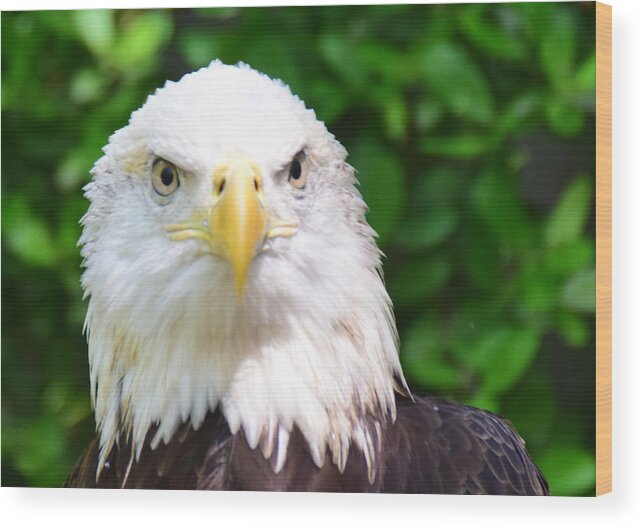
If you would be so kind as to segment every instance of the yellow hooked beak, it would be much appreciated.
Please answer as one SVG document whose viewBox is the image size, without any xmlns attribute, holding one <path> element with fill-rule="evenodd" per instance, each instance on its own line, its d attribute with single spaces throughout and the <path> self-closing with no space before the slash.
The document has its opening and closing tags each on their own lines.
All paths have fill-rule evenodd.
<svg viewBox="0 0 643 528">
<path fill-rule="evenodd" d="M 262 248 L 266 239 L 278 236 L 291 236 L 296 232 L 297 224 L 292 222 L 283 222 L 267 212 L 264 206 L 263 187 L 260 168 L 254 163 L 244 158 L 232 158 L 217 167 L 212 178 L 212 196 L 210 205 L 204 210 L 197 211 L 189 222 L 184 224 L 168 225 L 166 229 L 173 240 L 183 240 L 194 238 L 206 241 L 212 253 L 226 258 L 231 264 L 234 274 L 234 286 L 238 298 L 242 297 L 253 258 Z"/>
</svg>

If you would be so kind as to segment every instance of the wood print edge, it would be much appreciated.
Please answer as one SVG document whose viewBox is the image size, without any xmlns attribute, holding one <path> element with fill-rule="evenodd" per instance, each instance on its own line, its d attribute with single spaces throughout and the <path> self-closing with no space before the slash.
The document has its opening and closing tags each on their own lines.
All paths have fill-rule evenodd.
<svg viewBox="0 0 643 528">
<path fill-rule="evenodd" d="M 612 488 L 612 292 L 612 142 L 612 10 L 611 6 L 597 2 L 596 7 L 596 247 L 597 251 L 596 256 L 596 492 L 597 496 L 611 492 Z"/>
</svg>

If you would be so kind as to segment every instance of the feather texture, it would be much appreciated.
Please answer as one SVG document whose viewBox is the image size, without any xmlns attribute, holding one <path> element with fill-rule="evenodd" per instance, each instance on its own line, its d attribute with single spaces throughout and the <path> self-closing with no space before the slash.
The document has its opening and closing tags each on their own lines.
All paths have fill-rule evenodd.
<svg viewBox="0 0 643 528">
<path fill-rule="evenodd" d="M 368 458 L 364 458 L 358 449 L 349 449 L 344 471 L 327 462 L 320 467 L 311 461 L 308 443 L 297 429 L 292 434 L 285 463 L 279 472 L 273 471 L 274 460 L 267 460 L 258 449 L 251 449 L 242 431 L 233 436 L 220 412 L 209 414 L 198 432 L 187 423 L 188 433 L 155 450 L 145 447 L 139 461 L 134 464 L 126 482 L 124 478 L 128 461 L 127 445 L 113 451 L 99 479 L 95 480 L 95 467 L 98 457 L 98 444 L 94 441 L 77 465 L 66 484 L 73 487 L 236 490 L 301 491 L 470 494 L 548 495 L 548 487 L 542 475 L 530 459 L 520 438 L 509 424 L 496 415 L 475 408 L 424 396 L 416 396 L 415 403 L 406 398 L 398 398 L 398 420 L 382 422 L 373 419 L 372 425 L 382 429 L 381 441 L 375 450 L 371 469 L 374 479 L 368 476 Z M 330 458 L 334 455 L 327 449 L 325 457 Z"/>
</svg>

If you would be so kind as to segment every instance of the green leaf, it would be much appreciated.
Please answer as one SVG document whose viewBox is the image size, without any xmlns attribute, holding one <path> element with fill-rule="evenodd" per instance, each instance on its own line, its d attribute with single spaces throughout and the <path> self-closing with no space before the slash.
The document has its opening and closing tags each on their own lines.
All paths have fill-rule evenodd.
<svg viewBox="0 0 643 528">
<path fill-rule="evenodd" d="M 575 104 L 564 101 L 552 100 L 546 105 L 546 116 L 551 129 L 562 137 L 575 137 L 583 131 L 585 120 L 584 111 Z"/>
<path fill-rule="evenodd" d="M 335 122 L 344 112 L 348 103 L 348 98 L 344 90 L 335 83 L 321 77 L 318 81 L 311 84 L 307 87 L 306 99 L 309 103 L 311 108 L 314 108 L 318 118 L 328 124 Z"/>
<path fill-rule="evenodd" d="M 400 214 L 405 202 L 405 192 L 403 175 L 399 160 L 385 145 L 373 137 L 363 136 L 349 149 L 350 155 L 349 162 L 357 169 L 361 192 L 370 209 L 366 218 L 378 234 L 383 245 L 397 223 Z"/>
<path fill-rule="evenodd" d="M 442 116 L 442 106 L 436 102 L 431 100 L 423 99 L 417 103 L 415 110 L 415 123 L 418 129 L 424 132 L 426 132 L 434 128 L 440 120 Z"/>
<path fill-rule="evenodd" d="M 562 306 L 575 311 L 586 313 L 595 313 L 596 307 L 596 269 L 592 268 L 577 273 L 569 278 L 563 289 L 561 301 Z"/>
<path fill-rule="evenodd" d="M 461 207 L 460 202 L 462 195 L 462 191 L 463 181 L 467 181 L 468 172 L 447 162 L 446 164 L 440 165 L 432 164 L 427 169 L 414 183 L 414 192 L 411 196 L 413 207 L 426 207 L 432 209 L 436 209 L 457 207 Z"/>
<path fill-rule="evenodd" d="M 185 33 L 179 41 L 180 48 L 183 55 L 192 68 L 199 68 L 205 66 L 211 62 L 214 58 L 219 56 L 220 46 L 216 35 L 211 32 L 206 33 L 195 28 Z"/>
<path fill-rule="evenodd" d="M 486 386 L 482 386 L 475 392 L 473 396 L 467 399 L 466 403 L 484 410 L 499 413 L 499 402 L 498 395 L 492 392 L 487 390 Z"/>
<path fill-rule="evenodd" d="M 566 95 L 575 88 L 570 84 L 576 52 L 576 34 L 575 21 L 569 10 L 558 10 L 549 17 L 547 28 L 541 41 L 540 56 L 541 64 L 552 86 L 558 95 Z"/>
<path fill-rule="evenodd" d="M 56 170 L 55 179 L 57 187 L 61 189 L 70 190 L 78 187 L 83 181 L 87 180 L 90 169 L 92 165 L 94 156 L 88 153 L 87 149 L 83 148 L 76 148 L 67 153 Z"/>
<path fill-rule="evenodd" d="M 529 328 L 511 330 L 504 345 L 504 350 L 496 348 L 496 356 L 487 363 L 484 368 L 485 376 L 484 384 L 495 392 L 503 392 L 517 382 L 531 364 L 540 345 L 540 336 L 538 332 Z"/>
<path fill-rule="evenodd" d="M 511 328 L 507 327 L 486 332 L 473 348 L 467 362 L 483 376 L 483 389 L 486 394 L 498 394 L 507 390 L 519 380 L 534 359 L 540 343 L 540 334 L 535 330 L 528 328 Z"/>
<path fill-rule="evenodd" d="M 240 14 L 240 7 L 218 7 L 216 8 L 193 8 L 193 10 L 197 16 L 204 18 L 218 19 L 222 20 L 231 19 Z"/>
<path fill-rule="evenodd" d="M 438 389 L 447 390 L 457 388 L 461 381 L 459 370 L 445 360 L 445 351 L 443 347 L 444 339 L 439 330 L 439 326 L 432 321 L 422 319 L 417 321 L 401 340 L 401 350 L 400 354 L 404 370 L 410 381 L 418 384 L 422 387 L 428 389 Z"/>
<path fill-rule="evenodd" d="M 485 77 L 477 65 L 469 56 L 463 48 L 450 42 L 444 41 L 431 45 L 424 55 L 424 80 L 432 95 L 446 105 L 450 111 L 459 117 L 468 119 L 477 123 L 486 123 L 490 122 L 494 114 L 493 98 Z"/>
<path fill-rule="evenodd" d="M 3 203 L 3 221 L 2 226 L 3 236 L 10 251 L 26 263 L 33 266 L 46 267 L 52 266 L 57 260 L 58 252 L 51 233 L 43 218 L 33 212 L 25 199 L 15 196 L 8 203 Z"/>
<path fill-rule="evenodd" d="M 589 214 L 593 196 L 593 186 L 589 179 L 584 177 L 578 177 L 564 191 L 545 225 L 545 242 L 548 247 L 554 247 L 560 245 L 574 242 L 581 237 Z"/>
<path fill-rule="evenodd" d="M 580 447 L 568 446 L 550 450 L 537 462 L 539 466 L 550 485 L 552 495 L 579 495 L 593 487 L 596 481 L 596 469 L 594 456 Z"/>
<path fill-rule="evenodd" d="M 587 324 L 583 318 L 575 314 L 568 312 L 562 312 L 557 318 L 557 326 L 558 332 L 568 346 L 579 348 L 587 345 L 589 338 L 589 332 Z"/>
<path fill-rule="evenodd" d="M 387 283 L 388 290 L 394 303 L 406 304 L 429 299 L 440 288 L 444 285 L 450 275 L 451 265 L 445 258 L 435 257 L 437 258 L 423 258 L 406 263 L 399 267 Z"/>
<path fill-rule="evenodd" d="M 471 362 L 470 358 L 473 349 L 485 333 L 492 329 L 498 328 L 504 319 L 499 305 L 496 301 L 496 297 L 489 295 L 471 295 L 469 299 L 461 302 L 458 309 L 447 323 L 448 332 L 446 339 L 454 355 L 458 357 L 465 364 L 469 365 Z"/>
<path fill-rule="evenodd" d="M 420 175 L 414 182 L 413 187 L 414 191 L 409 198 L 409 203 L 401 225 L 396 231 L 395 242 L 411 250 L 428 249 L 442 243 L 455 231 L 458 224 L 459 199 L 462 186 L 461 173 L 448 167 L 438 166 L 433 166 L 425 173 Z"/>
<path fill-rule="evenodd" d="M 319 37 L 318 45 L 320 54 L 334 71 L 342 78 L 349 88 L 356 89 L 364 83 L 364 72 L 351 44 L 344 36 L 332 33 L 324 33 Z"/>
<path fill-rule="evenodd" d="M 596 53 L 592 52 L 583 62 L 576 72 L 575 75 L 575 83 L 577 91 L 582 94 L 585 93 L 594 94 L 596 90 Z"/>
<path fill-rule="evenodd" d="M 541 94 L 537 92 L 525 92 L 527 93 L 521 94 L 509 103 L 500 116 L 494 129 L 494 137 L 497 142 L 504 140 L 509 135 L 513 133 L 528 121 L 541 107 L 543 98 Z"/>
<path fill-rule="evenodd" d="M 547 449 L 551 449 L 551 432 L 554 425 L 558 404 L 553 395 L 550 380 L 550 375 L 541 362 L 532 366 L 517 385 L 503 395 L 500 414 L 512 422 L 516 429 L 526 441 L 528 450 L 533 454 L 533 448 L 543 446 Z"/>
<path fill-rule="evenodd" d="M 105 78 L 96 70 L 87 68 L 80 70 L 75 74 L 71 80 L 70 89 L 70 99 L 77 104 L 86 104 L 97 100 L 104 94 L 105 84 Z"/>
<path fill-rule="evenodd" d="M 91 10 L 77 10 L 71 12 L 76 29 L 80 38 L 90 51 L 95 55 L 99 57 L 106 55 L 113 44 L 115 31 L 114 24 L 114 15 L 115 11 L 104 9 L 93 9 Z"/>
<path fill-rule="evenodd" d="M 168 41 L 172 32 L 172 20 L 167 11 L 154 10 L 139 12 L 126 26 L 112 48 L 111 59 L 117 67 L 124 71 L 132 71 L 144 65 L 149 66 L 155 63 L 159 55 L 160 48 Z"/>
<path fill-rule="evenodd" d="M 519 280 L 521 296 L 520 310 L 526 311 L 526 317 L 534 318 L 537 315 L 547 314 L 551 310 L 558 304 L 560 296 L 561 281 L 558 275 L 553 273 L 548 269 L 538 260 L 528 260 L 525 264 L 519 276 Z"/>
<path fill-rule="evenodd" d="M 518 29 L 529 43 L 539 43 L 546 37 L 551 25 L 551 18 L 556 16 L 560 12 L 566 8 L 562 5 L 558 5 L 548 2 L 541 3 L 537 2 L 512 3 L 513 10 L 504 12 L 509 16 L 514 19 Z M 528 67 L 533 67 L 532 63 Z"/>
<path fill-rule="evenodd" d="M 489 22 L 490 17 L 498 14 L 498 9 L 485 4 L 470 4 L 463 7 L 460 24 L 464 32 L 474 45 L 493 56 L 510 60 L 522 59 L 525 55 L 526 51 L 524 43 L 520 38 L 512 34 L 501 24 L 497 22 L 493 24 Z"/>
<path fill-rule="evenodd" d="M 302 83 L 302 71 L 292 59 L 290 55 L 292 44 L 284 40 L 280 35 L 274 34 L 268 34 L 259 39 L 251 39 L 248 43 L 248 48 L 244 55 L 244 59 L 255 68 L 273 78 L 280 79 L 287 83 L 295 93 L 301 93 Z"/>
<path fill-rule="evenodd" d="M 43 406 L 47 415 L 58 415 L 63 425 L 68 426 L 72 425 L 83 419 L 87 418 L 91 413 L 91 406 L 89 401 L 74 391 L 70 385 L 60 380 L 55 380 L 46 388 L 42 396 Z"/>
<path fill-rule="evenodd" d="M 439 136 L 430 137 L 423 140 L 421 145 L 423 153 L 451 158 L 469 159 L 477 157 L 487 152 L 492 145 L 489 136 L 473 134 L 461 134 L 463 135 L 449 137 Z"/>
<path fill-rule="evenodd" d="M 65 445 L 65 437 L 62 425 L 57 417 L 47 414 L 43 414 L 37 418 L 15 425 L 7 436 L 3 433 L 3 442 L 8 441 L 7 450 L 12 454 L 18 469 L 30 479 L 30 485 L 38 487 L 59 487 L 70 471 L 63 456 Z"/>
<path fill-rule="evenodd" d="M 406 136 L 407 128 L 408 114 L 406 104 L 403 98 L 394 94 L 390 94 L 383 103 L 384 122 L 385 122 L 387 134 L 393 140 L 401 140 Z"/>
<path fill-rule="evenodd" d="M 486 227 L 479 222 L 469 220 L 459 232 L 462 239 L 458 246 L 458 252 L 457 256 L 467 274 L 467 278 L 474 287 L 490 293 L 495 296 L 501 283 L 503 266 L 505 259 L 498 246 L 498 240 Z"/>
<path fill-rule="evenodd" d="M 483 222 L 496 237 L 500 243 L 514 250 L 531 251 L 535 235 L 535 226 L 527 212 L 524 202 L 518 194 L 517 183 L 515 176 L 507 173 L 502 167 L 486 167 L 471 191 L 475 208 Z"/>
<path fill-rule="evenodd" d="M 547 248 L 544 261 L 546 268 L 557 275 L 569 275 L 587 267 L 587 266 L 595 261 L 595 242 L 585 238 L 580 238 L 573 241 L 553 246 Z"/>
<path fill-rule="evenodd" d="M 411 249 L 425 249 L 437 246 L 445 240 L 449 235 L 453 233 L 457 225 L 457 215 L 456 210 L 444 207 L 439 209 L 413 209 L 401 227 L 396 231 L 395 242 Z"/>
<path fill-rule="evenodd" d="M 358 45 L 353 46 L 353 51 L 363 71 L 368 73 L 371 84 L 370 89 L 366 95 L 381 85 L 392 91 L 397 91 L 408 82 L 415 79 L 416 75 L 412 55 L 400 53 L 391 46 L 378 40 L 368 41 L 361 40 Z M 372 84 L 373 79 L 380 81 L 380 85 Z"/>
</svg>

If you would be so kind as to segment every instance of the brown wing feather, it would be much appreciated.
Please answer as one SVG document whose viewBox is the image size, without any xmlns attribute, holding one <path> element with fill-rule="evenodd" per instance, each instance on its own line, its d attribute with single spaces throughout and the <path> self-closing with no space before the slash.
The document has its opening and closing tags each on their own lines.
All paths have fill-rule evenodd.
<svg viewBox="0 0 643 528">
<path fill-rule="evenodd" d="M 386 465 L 386 477 L 382 491 L 414 493 L 541 495 L 548 494 L 548 487 L 544 478 L 527 453 L 524 443 L 508 422 L 496 415 L 476 408 L 428 397 L 416 396 L 414 403 L 404 399 L 398 400 L 398 418 L 396 424 L 389 429 Z"/>
<path fill-rule="evenodd" d="M 98 450 L 96 439 L 92 442 L 73 470 L 65 485 L 73 487 L 239 490 L 415 493 L 543 495 L 549 493 L 546 482 L 527 454 L 522 440 L 507 422 L 494 414 L 470 407 L 427 397 L 416 397 L 414 402 L 404 398 L 399 399 L 396 423 L 386 426 L 381 450 L 378 455 L 374 482 L 369 482 L 363 455 L 356 449 L 350 449 L 345 471 L 341 474 L 327 456 L 322 469 L 314 465 L 304 437 L 296 429 L 291 435 L 286 463 L 280 473 L 274 474 L 271 460 L 266 460 L 259 451 L 250 449 L 242 433 L 232 436 L 221 413 L 211 413 L 197 432 L 187 423 L 168 445 L 144 449 L 139 460 L 128 469 L 131 458 L 129 446 L 123 441 L 112 452 L 97 482 L 96 477 Z"/>
<path fill-rule="evenodd" d="M 170 444 L 158 446 L 154 451 L 148 445 L 143 449 L 138 461 L 132 461 L 131 447 L 123 437 L 113 449 L 97 481 L 96 474 L 99 452 L 97 439 L 93 440 L 72 471 L 64 486 L 69 487 L 114 488 L 181 489 L 196 489 L 206 469 L 204 462 L 207 453 L 221 446 L 225 446 L 231 437 L 227 424 L 219 413 L 210 413 L 198 430 L 194 430 L 189 423 L 184 424 L 174 436 Z M 148 435 L 148 440 L 154 436 L 154 428 Z"/>
</svg>

